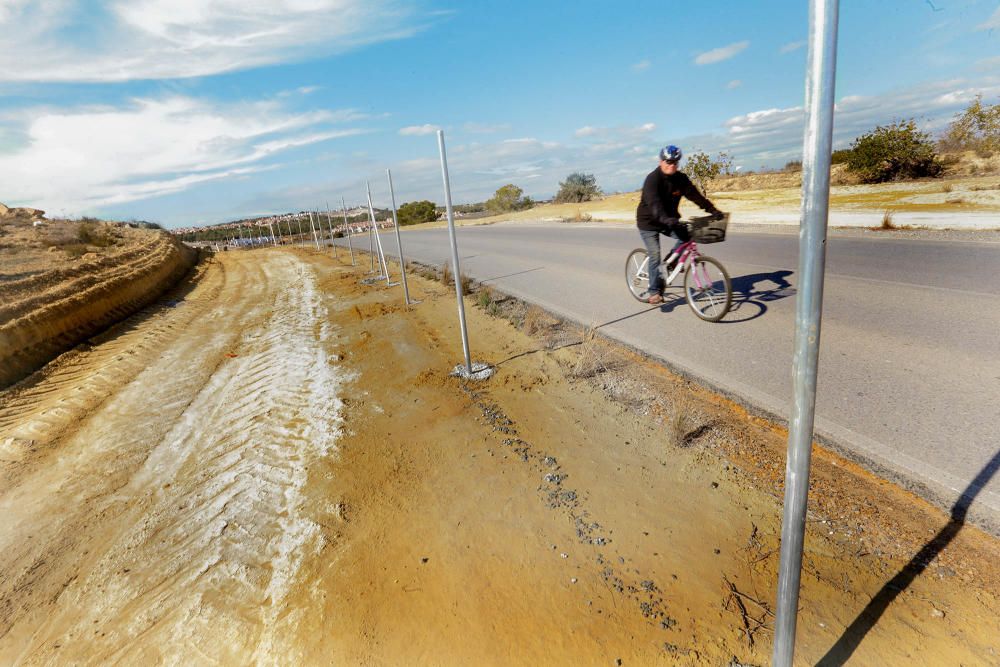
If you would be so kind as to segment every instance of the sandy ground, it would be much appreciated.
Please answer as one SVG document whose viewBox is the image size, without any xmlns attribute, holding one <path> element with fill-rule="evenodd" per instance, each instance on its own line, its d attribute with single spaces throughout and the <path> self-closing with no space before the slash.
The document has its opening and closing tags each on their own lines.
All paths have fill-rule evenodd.
<svg viewBox="0 0 1000 667">
<path fill-rule="evenodd" d="M 769 662 L 779 513 L 781 432 L 634 355 L 560 326 L 544 314 L 498 298 L 467 306 L 474 358 L 495 364 L 497 375 L 474 385 L 448 375 L 461 356 L 452 290 L 438 282 L 411 277 L 411 290 L 422 303 L 406 308 L 399 287 L 362 286 L 363 261 L 355 270 L 306 248 L 221 253 L 169 298 L 61 358 L 0 399 L 0 664 L 706 664 Z M 819 450 L 805 560 L 797 655 L 801 664 L 997 664 L 1000 632 L 996 541 Z M 646 409 L 637 391 L 669 397 Z"/>
</svg>

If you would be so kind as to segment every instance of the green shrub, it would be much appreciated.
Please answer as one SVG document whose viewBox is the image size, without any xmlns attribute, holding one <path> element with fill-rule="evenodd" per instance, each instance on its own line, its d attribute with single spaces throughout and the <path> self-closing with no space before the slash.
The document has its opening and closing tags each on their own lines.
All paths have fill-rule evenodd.
<svg viewBox="0 0 1000 667">
<path fill-rule="evenodd" d="M 531 208 L 534 204 L 533 200 L 529 197 L 524 196 L 521 188 L 512 184 L 507 184 L 496 190 L 494 197 L 486 202 L 486 207 L 490 212 L 497 213 L 507 212 Z"/>
<path fill-rule="evenodd" d="M 691 177 L 701 191 L 705 192 L 712 181 L 717 177 L 731 174 L 732 158 L 726 153 L 719 153 L 714 160 L 705 152 L 697 152 L 688 156 L 685 168 L 685 172 Z"/>
<path fill-rule="evenodd" d="M 597 197 L 601 196 L 602 192 L 597 185 L 595 176 L 591 174 L 586 174 L 578 172 L 574 172 L 567 177 L 565 181 L 561 182 L 559 189 L 554 199 L 555 203 L 578 203 L 592 200 Z"/>
<path fill-rule="evenodd" d="M 783 170 L 787 172 L 802 171 L 802 160 L 793 160 L 785 163 Z"/>
<path fill-rule="evenodd" d="M 398 209 L 398 217 L 400 225 L 410 225 L 428 222 L 436 220 L 438 216 L 435 203 L 425 200 L 405 203 Z"/>
<path fill-rule="evenodd" d="M 1000 149 L 1000 104 L 983 105 L 981 95 L 977 95 L 976 99 L 961 113 L 956 115 L 955 119 L 949 126 L 938 144 L 943 151 L 956 151 L 974 150 L 979 157 L 988 158 Z"/>
<path fill-rule="evenodd" d="M 845 149 L 834 150 L 831 155 L 831 164 L 842 164 L 848 162 L 853 151 L 849 148 Z"/>
<path fill-rule="evenodd" d="M 943 168 L 928 134 L 917 129 L 915 121 L 911 119 L 884 126 L 878 126 L 874 130 L 854 140 L 847 163 L 847 169 L 858 175 L 863 183 L 873 183 L 912 178 L 940 176 Z"/>
</svg>

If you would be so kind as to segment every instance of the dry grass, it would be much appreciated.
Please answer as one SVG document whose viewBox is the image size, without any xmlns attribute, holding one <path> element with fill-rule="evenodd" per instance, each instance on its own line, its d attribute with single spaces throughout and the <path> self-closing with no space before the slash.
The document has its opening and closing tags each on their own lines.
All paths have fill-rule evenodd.
<svg viewBox="0 0 1000 667">
<path fill-rule="evenodd" d="M 886 209 L 883 213 L 880 229 L 885 230 L 894 230 L 898 229 L 893 220 L 893 215 L 892 210 Z"/>
<path fill-rule="evenodd" d="M 597 336 L 594 328 L 587 328 L 584 332 L 575 364 L 570 367 L 569 376 L 576 379 L 587 379 L 616 370 L 622 367 L 625 360 L 616 352 L 615 348 L 602 338 Z"/>
<path fill-rule="evenodd" d="M 593 216 L 591 214 L 583 212 L 581 209 L 577 209 L 573 215 L 569 217 L 563 217 L 562 220 L 564 222 L 589 222 L 593 220 Z"/>
<path fill-rule="evenodd" d="M 691 414 L 691 406 L 686 400 L 675 400 L 663 430 L 667 446 L 677 448 L 686 446 L 688 438 L 695 428 L 695 422 Z"/>
<path fill-rule="evenodd" d="M 440 274 L 440 279 L 441 283 L 447 286 L 454 286 L 454 279 L 452 269 L 450 264 L 446 262 L 442 267 Z M 463 272 L 460 276 L 461 291 L 462 295 L 467 295 L 471 293 L 472 289 L 472 279 Z"/>
<path fill-rule="evenodd" d="M 535 335 L 550 329 L 559 323 L 542 309 L 536 306 L 529 306 L 524 315 L 521 325 L 522 330 L 529 335 Z"/>
</svg>

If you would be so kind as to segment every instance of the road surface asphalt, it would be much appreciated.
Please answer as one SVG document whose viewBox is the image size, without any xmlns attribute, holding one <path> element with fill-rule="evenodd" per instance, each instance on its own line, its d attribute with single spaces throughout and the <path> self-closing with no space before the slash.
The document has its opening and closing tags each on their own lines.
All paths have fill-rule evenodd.
<svg viewBox="0 0 1000 667">
<path fill-rule="evenodd" d="M 1000 533 L 1000 305 L 1000 244 L 883 238 L 830 238 L 828 248 L 815 430 L 821 441 L 860 463 L 995 533 Z M 720 391 L 781 420 L 788 420 L 792 391 L 792 361 L 798 258 L 797 235 L 732 232 L 725 243 L 701 246 L 702 253 L 721 259 L 734 281 L 734 308 L 721 323 L 711 324 L 696 319 L 677 284 L 660 307 L 637 303 L 625 289 L 624 257 L 642 243 L 631 225 L 548 223 L 539 222 L 458 227 L 457 235 L 462 272 L 641 350 Z M 406 259 L 440 266 L 450 257 L 447 229 L 407 230 L 402 236 Z M 380 234 L 387 255 L 398 256 L 392 231 Z M 356 247 L 368 249 L 367 236 L 356 237 Z M 474 354 L 477 334 L 472 330 L 469 341 Z"/>
</svg>

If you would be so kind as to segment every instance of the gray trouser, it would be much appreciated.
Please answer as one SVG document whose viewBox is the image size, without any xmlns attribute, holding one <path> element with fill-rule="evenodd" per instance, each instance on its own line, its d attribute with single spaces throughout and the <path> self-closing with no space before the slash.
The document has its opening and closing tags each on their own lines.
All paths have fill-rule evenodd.
<svg viewBox="0 0 1000 667">
<path fill-rule="evenodd" d="M 644 230 L 640 229 L 639 232 L 646 249 L 649 260 L 648 264 L 649 278 L 649 290 L 656 292 L 663 291 L 664 283 L 660 270 L 661 263 L 660 242 L 659 238 L 662 233 L 665 236 L 677 236 L 674 232 L 661 231 L 657 230 Z M 683 244 L 683 240 L 678 240 L 673 249 L 675 249 Z"/>
</svg>

